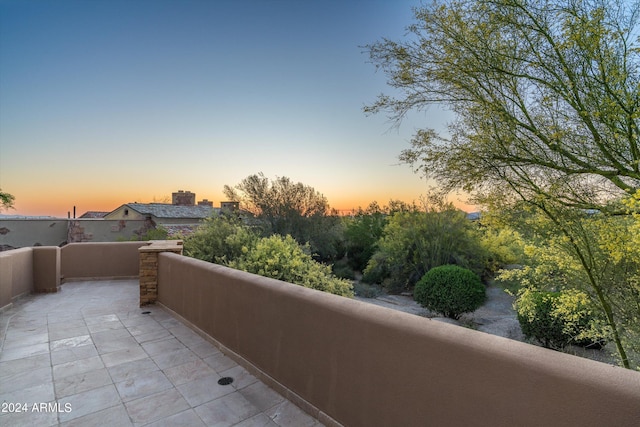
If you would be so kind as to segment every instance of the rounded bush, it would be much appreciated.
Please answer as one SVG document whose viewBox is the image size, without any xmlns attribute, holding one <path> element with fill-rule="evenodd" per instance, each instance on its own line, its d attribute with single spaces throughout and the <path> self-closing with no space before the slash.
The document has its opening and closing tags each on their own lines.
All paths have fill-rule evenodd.
<svg viewBox="0 0 640 427">
<path fill-rule="evenodd" d="M 440 313 L 449 318 L 458 319 L 461 314 L 474 311 L 482 305 L 486 297 L 486 290 L 479 276 L 470 270 L 454 265 L 443 265 L 429 270 L 418 282 L 414 289 L 414 299 L 423 306 L 430 310 Z"/>
</svg>

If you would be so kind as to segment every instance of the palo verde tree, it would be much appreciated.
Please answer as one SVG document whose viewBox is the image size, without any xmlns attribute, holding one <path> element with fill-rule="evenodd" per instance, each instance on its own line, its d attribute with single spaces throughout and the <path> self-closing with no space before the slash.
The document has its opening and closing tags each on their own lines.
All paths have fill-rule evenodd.
<svg viewBox="0 0 640 427">
<path fill-rule="evenodd" d="M 577 218 L 583 209 L 596 209 L 604 214 L 620 214 L 625 212 L 617 202 L 635 193 L 640 186 L 640 146 L 638 142 L 640 110 L 639 50 L 637 21 L 640 11 L 638 3 L 613 0 L 494 0 L 436 1 L 414 9 L 416 22 L 409 27 L 409 37 L 401 42 L 386 40 L 367 46 L 372 62 L 387 74 L 390 85 L 398 90 L 399 97 L 382 96 L 364 110 L 373 113 L 385 111 L 398 122 L 408 111 L 442 104 L 456 113 L 456 120 L 450 124 L 448 136 L 438 135 L 432 128 L 418 131 L 412 141 L 412 148 L 401 153 L 401 158 L 448 190 L 461 188 L 472 194 L 476 203 L 508 205 L 524 202 L 548 217 L 567 242 L 566 253 L 576 259 L 587 277 L 590 294 L 604 314 L 623 365 L 630 366 L 620 335 L 622 329 L 615 308 L 606 297 L 598 264 L 589 260 L 589 245 L 580 234 L 582 229 L 566 222 L 565 218 Z"/>
</svg>

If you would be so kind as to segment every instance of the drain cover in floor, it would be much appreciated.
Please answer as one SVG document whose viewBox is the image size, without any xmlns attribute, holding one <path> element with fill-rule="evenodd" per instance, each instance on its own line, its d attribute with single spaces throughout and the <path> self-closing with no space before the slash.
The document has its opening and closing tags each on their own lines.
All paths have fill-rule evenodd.
<svg viewBox="0 0 640 427">
<path fill-rule="evenodd" d="M 223 377 L 218 380 L 218 384 L 221 385 L 228 385 L 232 383 L 233 382 L 233 378 L 231 377 Z"/>
</svg>

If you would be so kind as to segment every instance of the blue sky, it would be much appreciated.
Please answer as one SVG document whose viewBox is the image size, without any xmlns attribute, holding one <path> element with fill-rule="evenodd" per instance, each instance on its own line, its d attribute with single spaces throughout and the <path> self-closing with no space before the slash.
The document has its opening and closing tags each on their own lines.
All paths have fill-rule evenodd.
<svg viewBox="0 0 640 427">
<path fill-rule="evenodd" d="M 364 206 L 375 199 L 383 205 L 391 199 L 417 200 L 429 185 L 396 159 L 418 127 L 442 128 L 450 116 L 436 109 L 410 115 L 399 129 L 393 129 L 384 115 L 366 116 L 361 109 L 381 92 L 392 93 L 383 74 L 376 72 L 362 46 L 382 38 L 401 39 L 413 18 L 411 9 L 419 0 L 360 0 L 168 1 L 162 0 L 12 1 L 0 0 L 0 188 L 16 196 L 16 214 L 64 215 L 76 204 L 79 213 L 88 210 L 110 210 L 130 201 L 146 202 L 165 198 L 178 189 L 189 190 L 220 205 L 223 184 L 234 185 L 250 174 L 261 172 L 270 177 L 285 176 L 312 186 L 326 196 L 332 206 L 341 209 Z"/>
</svg>

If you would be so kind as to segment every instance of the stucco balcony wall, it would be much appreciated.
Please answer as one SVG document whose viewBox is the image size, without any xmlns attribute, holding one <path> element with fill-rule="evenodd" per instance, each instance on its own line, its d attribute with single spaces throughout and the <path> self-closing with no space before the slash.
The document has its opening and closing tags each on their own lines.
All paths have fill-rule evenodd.
<svg viewBox="0 0 640 427">
<path fill-rule="evenodd" d="M 139 265 L 138 248 L 149 244 L 145 241 L 134 241 L 132 242 L 99 242 L 71 243 L 61 248 L 61 273 L 64 280 L 77 280 L 139 277 Z"/>
<path fill-rule="evenodd" d="M 609 425 L 623 426 L 640 425 L 640 373 L 388 309 L 227 268 L 171 253 L 160 253 L 158 257 L 158 302 L 195 327 L 262 380 L 326 425 L 341 424 L 348 426 L 390 426 L 456 425 L 527 426 L 570 425 L 592 426 Z M 58 265 L 63 279 L 133 277 L 139 273 L 139 248 L 147 242 L 85 243 L 56 248 L 26 248 L 0 253 L 0 307 L 8 306 L 16 297 L 57 283 Z"/>
<path fill-rule="evenodd" d="M 139 274 L 138 249 L 149 242 L 119 242 L 115 243 L 105 242 L 103 243 L 72 243 L 61 248 L 54 246 L 40 246 L 23 248 L 0 252 L 0 309 L 10 306 L 13 300 L 23 295 L 33 292 L 56 292 L 63 281 L 95 279 L 137 278 Z"/>
<path fill-rule="evenodd" d="M 22 295 L 30 293 L 33 289 L 34 283 L 34 275 L 33 252 L 32 248 L 22 248 L 22 249 L 0 252 L 0 309 L 10 306 L 13 300 Z"/>
<path fill-rule="evenodd" d="M 249 363 L 268 384 L 289 391 L 289 395 L 306 401 L 308 412 L 328 424 L 330 420 L 349 426 L 489 425 L 493 426 L 604 425 L 640 425 L 640 373 L 506 339 L 274 280 L 169 253 L 159 255 L 158 301 L 212 338 L 228 351 Z"/>
</svg>

